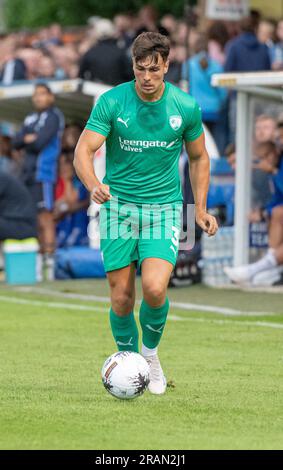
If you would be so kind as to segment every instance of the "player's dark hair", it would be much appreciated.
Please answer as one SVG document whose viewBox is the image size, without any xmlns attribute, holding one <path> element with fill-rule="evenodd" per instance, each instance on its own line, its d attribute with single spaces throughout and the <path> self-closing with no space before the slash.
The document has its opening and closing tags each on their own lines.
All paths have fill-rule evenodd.
<svg viewBox="0 0 283 470">
<path fill-rule="evenodd" d="M 158 62 L 158 54 L 160 54 L 164 62 L 166 62 L 168 58 L 170 49 L 170 43 L 169 38 L 159 33 L 151 32 L 144 32 L 139 35 L 135 40 L 132 47 L 132 55 L 136 62 L 146 59 L 147 57 L 151 57 L 155 64 Z"/>
</svg>

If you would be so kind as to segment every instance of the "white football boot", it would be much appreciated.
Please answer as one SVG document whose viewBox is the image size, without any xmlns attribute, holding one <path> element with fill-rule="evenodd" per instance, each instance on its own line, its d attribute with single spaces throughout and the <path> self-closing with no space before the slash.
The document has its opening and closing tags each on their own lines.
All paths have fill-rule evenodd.
<svg viewBox="0 0 283 470">
<path fill-rule="evenodd" d="M 251 283 L 253 275 L 252 277 L 250 271 L 248 264 L 247 266 L 231 267 L 225 267 L 223 270 L 230 280 L 237 284 L 242 285 L 246 285 Z"/>
<path fill-rule="evenodd" d="M 150 367 L 149 379 L 150 379 L 148 387 L 148 390 L 153 394 L 164 394 L 166 390 L 167 384 L 166 378 L 165 377 L 158 357 L 157 354 L 156 355 L 150 356 L 145 357 L 145 358 L 148 363 Z"/>
</svg>

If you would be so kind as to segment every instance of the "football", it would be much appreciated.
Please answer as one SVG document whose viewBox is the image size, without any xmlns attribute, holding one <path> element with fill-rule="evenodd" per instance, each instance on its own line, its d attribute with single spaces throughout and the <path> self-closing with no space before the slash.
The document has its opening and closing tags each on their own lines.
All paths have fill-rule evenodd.
<svg viewBox="0 0 283 470">
<path fill-rule="evenodd" d="M 119 399 L 133 399 L 143 394 L 146 389 L 149 382 L 149 366 L 147 362 L 140 354 L 129 351 L 121 351 L 113 354 L 106 360 L 102 368 L 101 375 L 102 373 L 102 381 L 105 388 L 110 394 Z"/>
</svg>

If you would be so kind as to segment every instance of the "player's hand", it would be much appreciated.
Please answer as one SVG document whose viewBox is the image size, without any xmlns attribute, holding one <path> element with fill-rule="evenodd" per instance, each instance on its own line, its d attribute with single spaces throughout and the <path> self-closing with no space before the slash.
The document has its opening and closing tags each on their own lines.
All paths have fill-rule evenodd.
<svg viewBox="0 0 283 470">
<path fill-rule="evenodd" d="M 204 211 L 197 211 L 196 214 L 196 221 L 197 223 L 203 230 L 205 232 L 210 236 L 211 236 L 215 235 L 218 229 L 218 224 L 215 217 Z"/>
<path fill-rule="evenodd" d="M 95 202 L 99 204 L 101 204 L 111 199 L 110 188 L 108 185 L 104 184 L 100 184 L 94 188 L 91 193 L 91 199 Z"/>
</svg>

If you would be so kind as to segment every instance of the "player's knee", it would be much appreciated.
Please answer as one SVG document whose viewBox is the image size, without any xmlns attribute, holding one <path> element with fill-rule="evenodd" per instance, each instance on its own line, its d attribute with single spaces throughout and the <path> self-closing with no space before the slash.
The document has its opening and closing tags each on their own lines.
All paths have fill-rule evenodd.
<svg viewBox="0 0 283 470">
<path fill-rule="evenodd" d="M 156 306 L 160 306 L 164 303 L 166 296 L 166 289 L 165 289 L 163 284 L 157 281 L 150 281 L 152 282 L 147 282 L 143 284 L 143 292 L 145 301 L 150 305 L 154 307 Z"/>
<path fill-rule="evenodd" d="M 112 307 L 116 314 L 124 314 L 128 313 L 132 311 L 134 307 L 134 303 L 135 299 L 133 293 L 127 290 L 121 290 L 121 289 L 117 292 L 113 292 L 111 298 L 112 296 Z"/>
</svg>

